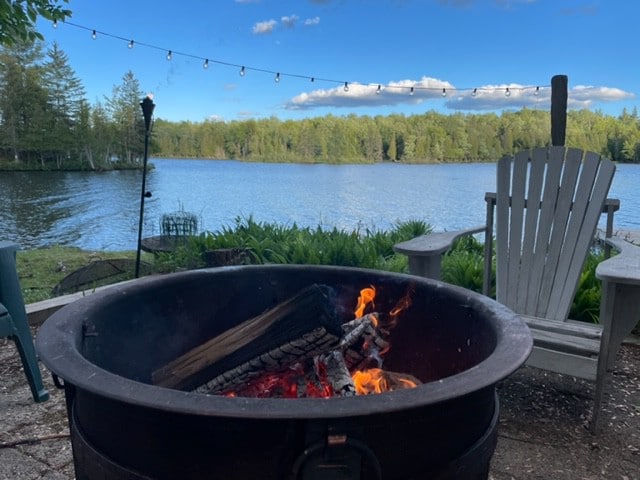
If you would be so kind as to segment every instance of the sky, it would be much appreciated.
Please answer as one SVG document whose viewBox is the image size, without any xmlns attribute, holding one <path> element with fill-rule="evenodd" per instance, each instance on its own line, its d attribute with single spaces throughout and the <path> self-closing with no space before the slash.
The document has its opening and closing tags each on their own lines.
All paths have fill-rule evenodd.
<svg viewBox="0 0 640 480">
<path fill-rule="evenodd" d="M 40 20 L 37 25 L 49 46 L 56 41 L 84 86 L 90 103 L 103 102 L 128 71 L 134 72 L 144 94 L 154 94 L 155 117 L 171 121 L 228 121 L 276 117 L 283 120 L 322 116 L 412 114 L 434 111 L 446 114 L 498 112 L 526 108 L 549 110 L 551 78 L 555 75 L 568 75 L 570 109 L 587 109 L 615 116 L 640 105 L 640 63 L 637 37 L 640 2 L 629 0 L 193 0 L 172 1 L 130 0 L 69 0 L 72 17 L 56 25 Z"/>
</svg>

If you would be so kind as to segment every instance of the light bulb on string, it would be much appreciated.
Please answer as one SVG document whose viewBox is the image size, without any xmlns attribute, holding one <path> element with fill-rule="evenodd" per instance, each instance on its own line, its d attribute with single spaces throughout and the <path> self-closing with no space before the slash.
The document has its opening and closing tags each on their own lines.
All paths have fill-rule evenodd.
<svg viewBox="0 0 640 480">
<path fill-rule="evenodd" d="M 280 81 L 280 73 L 278 73 L 280 72 L 276 73 L 276 75 L 274 79 L 275 83 L 279 83 Z"/>
<path fill-rule="evenodd" d="M 538 96 L 540 91 L 540 87 L 538 86 L 537 85 L 534 93 L 535 96 Z"/>
<path fill-rule="evenodd" d="M 510 89 L 509 91 L 509 87 L 506 87 L 505 94 L 505 96 L 509 97 L 511 94 Z"/>
<path fill-rule="evenodd" d="M 410 95 L 413 96 L 414 94 L 414 89 L 413 85 L 410 89 Z"/>
<path fill-rule="evenodd" d="M 209 67 L 209 60 L 207 59 L 206 58 L 203 64 L 203 68 L 206 69 Z"/>
<path fill-rule="evenodd" d="M 169 62 L 170 61 L 172 60 L 172 52 L 170 49 L 167 53 L 166 58 Z"/>
<path fill-rule="evenodd" d="M 311 77 L 310 79 L 311 83 L 314 83 L 315 81 L 315 77 Z"/>
<path fill-rule="evenodd" d="M 349 91 L 349 87 L 348 82 L 345 82 L 344 85 L 344 92 L 348 92 Z"/>
<path fill-rule="evenodd" d="M 245 68 L 246 67 L 242 66 L 239 72 L 239 75 L 242 77 L 246 76 L 245 75 Z"/>
<path fill-rule="evenodd" d="M 94 41 L 97 37 L 97 33 L 95 29 L 94 31 L 93 29 L 92 34 L 91 36 Z"/>
<path fill-rule="evenodd" d="M 442 91 L 442 96 L 445 97 L 446 97 L 447 93 L 446 92 L 446 88 L 443 88 Z"/>
<path fill-rule="evenodd" d="M 378 96 L 381 92 L 381 86 L 379 83 L 377 87 L 376 94 L 378 94 Z"/>
<path fill-rule="evenodd" d="M 58 21 L 56 20 L 54 20 L 52 26 L 54 27 L 52 28 L 57 28 L 58 26 Z"/>
<path fill-rule="evenodd" d="M 130 42 L 128 44 L 128 48 L 131 49 L 134 47 L 134 40 L 130 40 Z"/>
<path fill-rule="evenodd" d="M 474 97 L 477 95 L 477 88 L 474 88 L 471 94 L 473 98 Z"/>
</svg>

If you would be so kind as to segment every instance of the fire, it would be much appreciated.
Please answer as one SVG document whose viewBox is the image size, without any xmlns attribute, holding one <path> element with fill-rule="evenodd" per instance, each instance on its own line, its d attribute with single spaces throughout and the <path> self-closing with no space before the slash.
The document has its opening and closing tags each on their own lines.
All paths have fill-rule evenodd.
<svg viewBox="0 0 640 480">
<path fill-rule="evenodd" d="M 356 395 L 366 395 L 387 392 L 400 389 L 414 388 L 418 385 L 417 380 L 410 376 L 387 371 L 377 368 L 373 368 L 365 370 L 353 372 L 352 378 L 356 389 Z"/>
<path fill-rule="evenodd" d="M 356 371 L 352 376 L 356 389 L 356 393 L 359 395 L 367 395 L 373 393 L 380 393 L 388 391 L 388 385 L 385 378 L 384 378 L 382 369 L 377 368 L 373 368 L 362 371 Z"/>
<path fill-rule="evenodd" d="M 374 304 L 373 301 L 375 297 L 376 293 L 375 287 L 371 286 L 370 287 L 362 289 L 359 296 L 355 312 L 355 318 L 359 318 L 363 316 L 367 307 L 370 303 L 373 308 Z"/>
<path fill-rule="evenodd" d="M 388 338 L 398 318 L 411 304 L 411 292 L 407 292 L 387 314 L 374 313 L 375 306 L 376 290 L 374 285 L 361 289 L 354 312 L 355 319 L 342 325 L 348 327 L 342 339 L 340 356 L 342 360 L 346 377 L 354 384 L 347 388 L 351 395 L 368 395 L 415 387 L 421 382 L 411 375 L 392 372 L 376 367 L 382 367 L 383 357 L 391 345 Z M 326 361 L 321 355 L 313 359 L 291 365 L 286 370 L 264 373 L 249 380 L 238 391 L 226 392 L 226 396 L 240 396 L 262 398 L 270 397 L 289 398 L 328 398 L 343 394 L 344 383 L 336 382 L 335 370 L 331 376 L 327 371 Z M 355 348 L 357 352 L 355 360 L 350 356 L 350 362 L 345 362 L 346 351 Z"/>
</svg>

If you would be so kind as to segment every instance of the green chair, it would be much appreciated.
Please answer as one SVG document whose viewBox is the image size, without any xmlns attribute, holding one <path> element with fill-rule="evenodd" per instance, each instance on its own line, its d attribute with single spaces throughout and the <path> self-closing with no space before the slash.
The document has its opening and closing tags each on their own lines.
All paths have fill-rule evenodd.
<svg viewBox="0 0 640 480">
<path fill-rule="evenodd" d="M 0 241 L 0 337 L 8 337 L 14 341 L 21 358 L 25 374 L 29 383 L 33 397 L 36 402 L 43 402 L 49 399 L 49 394 L 43 385 L 32 337 L 27 321 L 27 317 L 16 268 L 16 252 L 19 247 L 15 243 Z"/>
</svg>

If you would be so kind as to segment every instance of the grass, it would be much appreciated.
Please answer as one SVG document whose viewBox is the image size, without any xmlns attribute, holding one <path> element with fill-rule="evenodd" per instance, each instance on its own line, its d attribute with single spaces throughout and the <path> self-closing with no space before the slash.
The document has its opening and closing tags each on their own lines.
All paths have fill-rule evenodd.
<svg viewBox="0 0 640 480">
<path fill-rule="evenodd" d="M 104 252 L 86 251 L 71 247 L 51 246 L 53 247 L 17 251 L 16 260 L 24 299 L 27 304 L 47 299 L 53 296 L 52 290 L 64 277 L 72 272 L 97 260 L 120 258 L 126 258 L 135 259 L 136 251 L 116 252 Z M 119 278 L 115 281 L 125 280 L 123 278 Z M 102 284 L 96 283 L 96 287 Z"/>
</svg>

